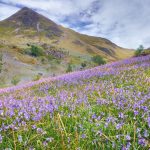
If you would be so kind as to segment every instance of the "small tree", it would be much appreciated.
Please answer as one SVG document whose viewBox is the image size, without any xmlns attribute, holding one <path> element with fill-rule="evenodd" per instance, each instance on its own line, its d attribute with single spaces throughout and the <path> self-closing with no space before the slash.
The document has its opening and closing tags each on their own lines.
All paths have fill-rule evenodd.
<svg viewBox="0 0 150 150">
<path fill-rule="evenodd" d="M 67 72 L 72 72 L 72 67 L 70 63 L 69 62 L 66 72 L 69 73 Z"/>
<path fill-rule="evenodd" d="M 135 52 L 135 56 L 140 56 L 144 50 L 144 49 L 143 45 L 140 45 Z"/>
<path fill-rule="evenodd" d="M 14 76 L 11 81 L 11 82 L 13 85 L 17 85 L 20 81 L 20 78 L 16 76 Z"/>
<path fill-rule="evenodd" d="M 104 58 L 98 55 L 92 57 L 92 61 L 98 64 L 99 65 L 106 64 L 106 61 L 103 59 Z"/>
<path fill-rule="evenodd" d="M 39 47 L 34 45 L 31 45 L 31 49 L 30 49 L 31 51 L 31 55 L 36 57 L 41 56 L 43 56 L 44 53 L 42 48 Z"/>
<path fill-rule="evenodd" d="M 87 66 L 86 62 L 82 62 L 81 65 L 82 68 L 85 68 Z"/>
</svg>

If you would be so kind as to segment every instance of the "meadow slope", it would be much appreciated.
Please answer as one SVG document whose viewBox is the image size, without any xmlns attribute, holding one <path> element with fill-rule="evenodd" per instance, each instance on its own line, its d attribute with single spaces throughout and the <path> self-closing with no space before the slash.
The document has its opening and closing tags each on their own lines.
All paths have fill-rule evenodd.
<svg viewBox="0 0 150 150">
<path fill-rule="evenodd" d="M 46 78 L 35 82 L 31 82 L 27 84 L 3 89 L 0 89 L 0 149 L 7 149 L 5 148 L 20 150 L 20 149 L 51 150 L 59 149 L 66 150 L 94 150 L 128 150 L 132 149 L 141 150 L 146 150 L 150 148 L 150 77 L 150 55 L 141 57 L 132 58 L 97 67 L 83 71 L 74 72 L 53 78 Z"/>
</svg>

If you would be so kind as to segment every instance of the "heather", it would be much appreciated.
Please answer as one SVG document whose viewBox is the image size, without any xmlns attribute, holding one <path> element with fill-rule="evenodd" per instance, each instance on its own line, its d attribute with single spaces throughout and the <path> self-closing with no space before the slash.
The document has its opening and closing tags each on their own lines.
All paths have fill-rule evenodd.
<svg viewBox="0 0 150 150">
<path fill-rule="evenodd" d="M 4 89 L 0 89 L 0 149 L 25 149 L 29 150 L 33 149 L 42 150 L 42 149 L 83 150 L 101 149 L 108 150 L 128 150 L 132 149 L 141 150 L 146 150 L 150 148 L 150 77 L 150 55 L 146 56 L 138 57 L 112 63 L 86 70 L 66 74 L 58 77 L 42 79 L 35 82 L 31 82 L 27 84 Z"/>
</svg>

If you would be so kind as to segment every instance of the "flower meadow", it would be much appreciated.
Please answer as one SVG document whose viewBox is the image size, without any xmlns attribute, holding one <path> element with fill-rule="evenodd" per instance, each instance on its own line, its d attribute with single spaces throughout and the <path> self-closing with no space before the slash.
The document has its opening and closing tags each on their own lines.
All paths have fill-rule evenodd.
<svg viewBox="0 0 150 150">
<path fill-rule="evenodd" d="M 58 77 L 42 79 L 38 81 L 14 87 L 3 89 L 0 90 L 0 150 L 149 150 L 150 146 L 150 55 L 148 56 L 138 57 L 112 63 L 86 70 L 66 74 Z"/>
</svg>

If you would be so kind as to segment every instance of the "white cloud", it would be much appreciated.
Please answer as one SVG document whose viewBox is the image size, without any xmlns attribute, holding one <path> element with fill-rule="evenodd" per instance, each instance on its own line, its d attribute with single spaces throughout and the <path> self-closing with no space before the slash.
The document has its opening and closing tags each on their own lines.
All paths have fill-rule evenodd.
<svg viewBox="0 0 150 150">
<path fill-rule="evenodd" d="M 18 8 L 12 6 L 8 6 L 0 3 L 0 20 L 6 19 L 9 15 L 10 17 L 11 15 L 19 10 Z"/>
<path fill-rule="evenodd" d="M 150 28 L 149 24 L 150 20 L 150 10 L 149 8 L 150 4 L 150 0 L 90 0 L 0 0 L 0 18 L 1 20 L 9 16 L 16 11 L 18 6 L 26 6 L 35 9 L 39 12 L 53 20 L 57 23 L 61 24 L 67 27 L 69 27 L 75 30 L 86 34 L 91 35 L 108 38 L 109 39 L 120 46 L 130 48 L 136 48 L 139 44 L 143 44 L 146 47 L 150 47 Z M 8 5 L 1 4 L 1 2 L 2 2 Z"/>
<path fill-rule="evenodd" d="M 102 6 L 98 13 L 97 13 L 90 18 L 93 22 L 93 24 L 92 24 L 80 29 L 82 33 L 89 34 L 96 36 L 100 36 L 108 38 L 114 42 L 121 46 L 130 48 L 134 48 L 138 47 L 139 44 L 142 44 L 146 46 L 146 47 L 150 46 L 150 43 L 149 43 L 145 41 L 150 41 L 149 37 L 150 33 L 150 27 L 148 22 L 150 22 L 150 8 L 149 10 L 150 1 L 146 0 L 142 1 L 138 0 L 134 0 L 130 1 L 128 0 L 124 1 L 120 0 L 106 0 L 102 2 Z"/>
</svg>

